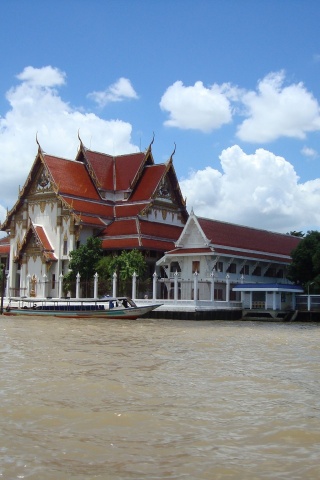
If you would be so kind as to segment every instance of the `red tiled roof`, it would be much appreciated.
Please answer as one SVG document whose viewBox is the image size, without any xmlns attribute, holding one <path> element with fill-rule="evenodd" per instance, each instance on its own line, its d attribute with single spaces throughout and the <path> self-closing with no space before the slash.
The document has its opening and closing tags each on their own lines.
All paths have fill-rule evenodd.
<svg viewBox="0 0 320 480">
<path fill-rule="evenodd" d="M 155 192 L 156 189 L 162 177 L 166 170 L 166 165 L 153 165 L 145 167 L 145 168 L 141 178 L 138 183 L 137 187 L 130 198 L 130 201 L 134 202 L 138 201 L 149 200 Z"/>
<path fill-rule="evenodd" d="M 146 236 L 148 235 L 160 237 L 168 239 L 176 242 L 181 234 L 183 227 L 168 224 L 164 223 L 158 223 L 142 220 L 140 220 L 140 224 L 141 234 Z"/>
<path fill-rule="evenodd" d="M 165 251 L 174 247 L 174 243 L 181 233 L 183 227 L 174 226 L 161 223 L 156 223 L 144 220 L 133 218 L 126 219 L 117 219 L 104 230 L 101 235 L 103 248 L 133 248 L 141 247 L 161 251 Z M 117 247 L 119 241 L 120 242 L 118 247 Z"/>
<path fill-rule="evenodd" d="M 106 224 L 100 217 L 91 216 L 80 214 L 79 215 L 82 224 L 83 224 L 96 226 L 101 228 L 105 228 Z"/>
<path fill-rule="evenodd" d="M 51 244 L 47 237 L 47 236 L 43 227 L 38 225 L 34 225 L 34 228 L 42 245 L 45 250 L 48 250 L 53 251 L 52 245 Z"/>
<path fill-rule="evenodd" d="M 57 259 L 55 255 L 54 254 L 54 250 L 49 240 L 43 227 L 38 225 L 34 225 L 34 230 L 43 248 L 43 255 L 48 259 L 56 261 Z"/>
<path fill-rule="evenodd" d="M 142 169 L 145 158 L 145 154 L 141 152 L 129 155 L 118 156 L 116 157 L 115 170 L 116 175 L 115 177 L 116 181 L 115 190 L 126 190 L 130 188 L 131 184 L 135 178 L 138 173 L 141 167 Z"/>
<path fill-rule="evenodd" d="M 74 198 L 65 196 L 66 195 L 61 195 L 61 198 L 77 213 L 91 214 L 97 216 L 104 218 L 113 218 L 113 206 L 105 203 L 101 201 L 99 202 L 94 202 L 83 199 Z"/>
<path fill-rule="evenodd" d="M 198 254 L 204 254 L 209 255 L 207 254 L 213 255 L 216 253 L 214 252 L 209 247 L 207 248 L 184 248 L 186 249 L 181 248 L 177 248 L 170 251 L 167 251 L 166 254 L 171 255 L 184 255 L 193 254 L 191 255 Z"/>
<path fill-rule="evenodd" d="M 110 237 L 116 236 L 127 235 L 138 235 L 137 225 L 135 219 L 131 218 L 132 219 L 126 219 L 116 220 L 113 222 L 104 230 L 103 235 L 106 235 Z"/>
<path fill-rule="evenodd" d="M 217 246 L 242 249 L 246 251 L 265 252 L 271 254 L 283 255 L 290 256 L 291 251 L 296 248 L 300 241 L 298 237 L 276 233 L 264 230 L 257 229 L 204 218 L 198 217 L 198 221 L 204 233 L 215 249 Z"/>
<path fill-rule="evenodd" d="M 81 141 L 81 147 L 75 161 L 69 160 L 46 154 L 39 149 L 30 174 L 24 186 L 23 193 L 10 213 L 2 227 L 4 229 L 10 227 L 14 214 L 21 206 L 24 198 L 28 195 L 28 189 L 42 165 L 46 167 L 54 183 L 56 194 L 70 211 L 76 215 L 83 224 L 97 226 L 103 230 L 100 236 L 103 240 L 104 249 L 116 239 L 116 247 L 123 248 L 135 248 L 142 245 L 148 248 L 163 250 L 172 249 L 183 228 L 161 223 L 150 222 L 139 219 L 139 215 L 143 217 L 143 211 L 152 205 L 153 197 L 163 176 L 170 170 L 170 175 L 175 174 L 171 165 L 155 165 L 153 159 L 150 146 L 146 153 L 139 152 L 115 157 L 85 149 Z M 101 198 L 100 189 L 115 191 L 132 190 L 132 199 L 112 201 Z M 183 218 L 188 216 L 184 205 L 177 196 L 177 200 Z M 170 178 L 175 186 L 177 178 Z"/>
<path fill-rule="evenodd" d="M 7 237 L 3 237 L 5 238 L 0 239 L 0 254 L 3 255 L 9 255 L 10 251 L 10 239 Z"/>
<path fill-rule="evenodd" d="M 106 238 L 102 240 L 102 248 L 105 249 L 121 250 L 122 249 L 137 249 L 140 247 L 138 238 Z"/>
<path fill-rule="evenodd" d="M 105 190 L 114 190 L 113 165 L 114 167 L 114 157 L 109 155 L 97 152 L 86 150 L 85 154 L 93 169 L 96 177 L 99 183 L 101 188 Z"/>
<path fill-rule="evenodd" d="M 115 206 L 115 215 L 117 218 L 122 217 L 129 217 L 137 215 L 141 213 L 143 209 L 147 207 L 149 204 L 149 202 L 139 203 L 132 204 L 131 201 L 130 203 L 126 204 L 128 203 L 119 204 Z"/>
<path fill-rule="evenodd" d="M 45 231 L 43 227 L 39 225 L 35 225 L 31 224 L 24 237 L 19 251 L 17 252 L 16 259 L 17 260 L 23 251 L 30 240 L 31 236 L 34 235 L 37 243 L 41 250 L 42 254 L 45 258 L 46 261 L 57 261 L 57 257 L 55 256 L 54 251 Z"/>
<path fill-rule="evenodd" d="M 172 249 L 174 245 L 173 241 L 171 242 L 167 240 L 158 237 L 155 239 L 148 239 L 143 237 L 141 241 L 143 247 L 152 250 L 158 251 L 165 252 Z"/>
<path fill-rule="evenodd" d="M 65 194 L 78 196 L 84 198 L 100 200 L 100 197 L 84 164 L 80 162 L 77 162 L 56 157 L 45 154 L 42 154 L 47 167 L 54 181 L 58 188 L 59 192 Z"/>
</svg>

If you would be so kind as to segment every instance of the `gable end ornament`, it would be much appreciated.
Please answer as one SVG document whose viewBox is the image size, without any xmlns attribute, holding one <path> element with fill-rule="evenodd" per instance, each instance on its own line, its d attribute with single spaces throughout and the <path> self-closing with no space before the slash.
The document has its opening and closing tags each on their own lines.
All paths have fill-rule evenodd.
<svg viewBox="0 0 320 480">
<path fill-rule="evenodd" d="M 176 144 L 174 141 L 174 149 L 167 163 L 167 165 L 169 165 L 173 163 L 173 156 L 175 155 L 176 149 Z"/>
<path fill-rule="evenodd" d="M 153 131 L 153 136 L 152 140 L 147 149 L 147 152 L 150 152 L 151 150 L 151 148 L 154 142 L 155 138 L 155 134 Z"/>
</svg>

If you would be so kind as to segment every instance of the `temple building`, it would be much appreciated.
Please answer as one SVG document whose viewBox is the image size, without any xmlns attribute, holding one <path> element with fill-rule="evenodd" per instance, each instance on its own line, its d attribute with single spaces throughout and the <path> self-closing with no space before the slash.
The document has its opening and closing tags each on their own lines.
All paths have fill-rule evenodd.
<svg viewBox="0 0 320 480">
<path fill-rule="evenodd" d="M 208 308 L 231 307 L 278 309 L 294 309 L 295 294 L 304 291 L 298 286 L 292 285 L 286 277 L 287 268 L 291 261 L 291 253 L 300 242 L 299 237 L 198 217 L 192 212 L 188 214 L 173 165 L 173 153 L 166 163 L 155 164 L 152 153 L 153 140 L 145 152 L 114 156 L 87 149 L 79 138 L 80 145 L 75 160 L 70 160 L 46 154 L 39 145 L 36 157 L 16 203 L 8 213 L 0 229 L 9 235 L 0 241 L 0 256 L 7 273 L 6 296 L 21 296 L 25 295 L 58 297 L 61 292 L 61 278 L 68 272 L 70 253 L 92 236 L 99 237 L 105 253 L 136 249 L 142 251 L 148 266 L 148 278 L 152 279 L 153 289 L 148 294 L 163 300 L 207 302 Z"/>
<path fill-rule="evenodd" d="M 167 252 L 157 263 L 157 271 L 162 283 L 162 298 L 176 298 L 182 301 L 192 299 L 199 305 L 206 305 L 217 308 L 224 306 L 239 306 L 250 309 L 257 308 L 276 310 L 294 309 L 295 295 L 304 291 L 300 286 L 293 285 L 286 277 L 287 268 L 291 261 L 291 253 L 297 246 L 301 239 L 297 237 L 205 218 L 197 217 L 192 210 L 186 224 L 173 249 Z"/>
<path fill-rule="evenodd" d="M 172 249 L 187 220 L 188 215 L 173 165 L 173 153 L 165 164 L 155 164 L 152 153 L 152 142 L 146 151 L 126 155 L 112 156 L 87 149 L 79 137 L 80 145 L 75 161 L 50 155 L 44 152 L 38 142 L 38 151 L 25 184 L 21 190 L 17 201 L 1 226 L 1 230 L 7 232 L 8 237 L 2 240 L 0 253 L 7 265 L 8 283 L 7 296 L 20 296 L 30 291 L 30 281 L 32 285 L 32 295 L 37 296 L 41 295 L 39 285 L 44 282 L 48 285 L 46 292 L 48 296 L 54 297 L 58 295 L 59 278 L 68 272 L 69 254 L 91 236 L 100 236 L 104 252 L 120 252 L 124 250 L 138 249 L 143 252 L 148 265 L 150 277 L 155 269 L 155 263 L 167 251 Z"/>
</svg>

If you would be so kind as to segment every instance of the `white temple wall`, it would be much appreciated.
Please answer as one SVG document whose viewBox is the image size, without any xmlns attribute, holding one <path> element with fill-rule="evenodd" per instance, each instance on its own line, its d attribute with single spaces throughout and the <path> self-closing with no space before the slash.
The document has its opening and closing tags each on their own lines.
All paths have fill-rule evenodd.
<svg viewBox="0 0 320 480">
<path fill-rule="evenodd" d="M 158 209 L 154 208 L 149 210 L 147 216 L 148 220 L 154 222 L 163 223 L 175 226 L 184 226 L 184 223 L 179 213 L 175 211 L 175 212 L 169 210 Z"/>
</svg>

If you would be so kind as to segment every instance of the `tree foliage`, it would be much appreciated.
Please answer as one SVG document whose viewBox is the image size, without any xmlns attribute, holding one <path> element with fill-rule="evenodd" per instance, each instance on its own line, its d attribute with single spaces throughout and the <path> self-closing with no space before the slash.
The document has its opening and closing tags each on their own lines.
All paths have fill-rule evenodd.
<svg viewBox="0 0 320 480">
<path fill-rule="evenodd" d="M 122 251 L 121 255 L 115 256 L 108 256 L 104 257 L 99 261 L 98 266 L 98 273 L 103 277 L 108 276 L 112 276 L 115 271 L 121 281 L 131 280 L 132 276 L 134 272 L 139 276 L 143 276 L 146 270 L 146 263 L 142 253 L 135 249 L 128 251 Z"/>
<path fill-rule="evenodd" d="M 116 272 L 118 281 L 118 289 L 121 294 L 125 294 L 130 289 L 132 281 L 132 277 L 135 272 L 139 278 L 143 278 L 146 271 L 146 262 L 142 253 L 135 249 L 128 251 L 123 251 L 119 256 L 109 255 L 101 258 L 97 266 L 97 272 L 99 275 L 99 285 L 107 284 L 110 290 L 112 277 L 115 271 Z"/>
<path fill-rule="evenodd" d="M 312 284 L 313 286 L 313 290 L 318 290 L 320 287 L 320 232 L 316 231 L 308 231 L 306 235 L 292 253 L 292 262 L 288 269 L 288 278 L 293 281 L 301 284 L 306 288 Z"/>
<path fill-rule="evenodd" d="M 97 270 L 97 265 L 102 255 L 101 239 L 93 237 L 89 237 L 84 245 L 82 245 L 76 250 L 71 251 L 69 255 L 70 256 L 69 271 L 64 278 L 64 290 L 66 291 L 70 290 L 71 286 L 75 282 L 77 274 L 79 273 L 83 282 L 90 282 Z"/>
</svg>

